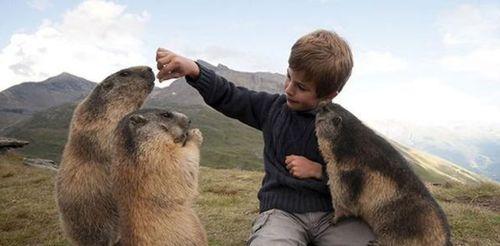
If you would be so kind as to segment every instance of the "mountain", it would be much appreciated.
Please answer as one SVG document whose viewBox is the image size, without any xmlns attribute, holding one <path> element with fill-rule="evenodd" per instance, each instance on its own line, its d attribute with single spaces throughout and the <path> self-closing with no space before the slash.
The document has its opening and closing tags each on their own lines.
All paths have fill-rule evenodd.
<svg viewBox="0 0 500 246">
<path fill-rule="evenodd" d="M 225 168 L 235 168 L 249 170 L 262 170 L 262 154 L 263 142 L 260 132 L 237 121 L 226 117 L 205 105 L 200 95 L 182 79 L 178 79 L 166 88 L 155 88 L 144 107 L 155 107 L 168 108 L 185 113 L 192 119 L 193 126 L 201 129 L 204 134 L 205 141 L 202 151 L 203 164 L 210 167 Z M 67 137 L 69 122 L 77 102 L 96 85 L 91 82 L 90 86 L 83 89 L 80 96 L 59 105 L 32 112 L 30 117 L 3 129 L 0 134 L 30 141 L 31 143 L 22 150 L 27 156 L 59 160 L 62 149 Z M 416 172 L 426 181 L 440 183 L 445 182 L 476 183 L 484 180 L 484 178 L 468 171 L 442 158 L 411 148 L 405 147 L 406 143 L 399 144 L 395 142 L 394 144 L 409 161 Z M 211 68 L 231 81 L 235 81 L 237 85 L 256 90 L 262 90 L 278 94 L 282 89 L 285 77 L 279 74 L 271 73 L 251 73 L 234 71 L 222 65 L 214 66 L 202 61 L 197 61 Z M 52 97 L 56 97 L 60 91 L 54 90 Z M 32 102 L 25 102 L 26 106 L 36 104 Z M 42 91 L 48 91 L 42 83 Z M 381 132 L 386 136 L 392 137 L 388 134 Z M 59 85 L 64 88 L 62 81 Z M 34 102 L 39 99 L 33 97 Z"/>
<path fill-rule="evenodd" d="M 28 82 L 17 85 L 0 92 L 0 129 L 4 128 L 20 120 L 29 118 L 33 113 L 55 106 L 65 103 L 78 101 L 84 98 L 97 84 L 88 80 L 66 73 L 62 73 L 41 82 Z"/>
<path fill-rule="evenodd" d="M 406 146 L 424 151 L 431 154 L 442 157 L 467 169 L 489 177 L 500 182 L 500 128 L 497 124 L 474 123 L 458 123 L 443 125 L 436 125 L 432 126 L 424 125 L 420 125 L 413 122 L 404 122 L 392 120 L 387 120 L 383 121 L 372 121 L 366 122 L 372 127 L 384 135 Z"/>
</svg>

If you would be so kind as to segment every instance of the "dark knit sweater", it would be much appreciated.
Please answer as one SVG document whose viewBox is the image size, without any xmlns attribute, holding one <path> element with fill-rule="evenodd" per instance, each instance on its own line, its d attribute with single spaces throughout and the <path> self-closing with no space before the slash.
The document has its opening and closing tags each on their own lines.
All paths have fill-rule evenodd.
<svg viewBox="0 0 500 246">
<path fill-rule="evenodd" d="M 294 213 L 325 211 L 332 211 L 331 198 L 324 169 L 322 180 L 312 179 L 299 179 L 292 176 L 286 168 L 284 159 L 288 155 L 299 155 L 325 166 L 325 162 L 320 155 L 314 128 L 315 111 L 298 112 L 287 108 L 285 95 L 253 91 L 243 87 L 238 87 L 199 63 L 200 73 L 198 80 L 193 80 L 188 77 L 186 79 L 189 84 L 198 90 L 206 103 L 218 111 L 229 117 L 237 119 L 243 123 L 262 131 L 264 139 L 264 163 L 265 175 L 262 182 L 262 186 L 258 194 L 261 212 L 275 208 Z"/>
</svg>

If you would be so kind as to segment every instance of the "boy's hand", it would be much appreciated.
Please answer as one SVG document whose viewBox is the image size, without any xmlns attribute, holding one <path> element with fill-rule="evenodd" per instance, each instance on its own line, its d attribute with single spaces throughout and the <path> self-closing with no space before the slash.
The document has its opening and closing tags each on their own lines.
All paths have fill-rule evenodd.
<svg viewBox="0 0 500 246">
<path fill-rule="evenodd" d="M 192 60 L 185 57 L 183 57 L 163 48 L 158 48 L 156 55 L 157 67 L 159 71 L 157 77 L 160 81 L 160 82 L 165 80 L 182 77 L 184 76 L 188 76 L 194 79 L 197 79 L 200 73 L 198 65 Z"/>
<path fill-rule="evenodd" d="M 285 160 L 286 166 L 290 173 L 295 177 L 302 179 L 308 178 L 312 178 L 321 179 L 322 177 L 322 168 L 321 164 L 312 161 L 302 156 L 292 155 L 288 155 Z"/>
</svg>

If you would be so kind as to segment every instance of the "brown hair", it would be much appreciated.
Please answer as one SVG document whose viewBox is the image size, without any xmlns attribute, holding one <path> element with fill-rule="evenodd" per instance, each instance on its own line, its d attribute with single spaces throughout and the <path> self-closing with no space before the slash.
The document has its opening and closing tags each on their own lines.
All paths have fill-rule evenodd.
<svg viewBox="0 0 500 246">
<path fill-rule="evenodd" d="M 318 98 L 323 98 L 335 91 L 340 92 L 350 76 L 353 64 L 351 51 L 347 42 L 335 33 L 327 30 L 317 30 L 298 39 L 292 47 L 289 59 L 289 67 L 294 70 L 304 72 L 304 80 L 312 82 L 316 85 L 316 93 Z"/>
</svg>

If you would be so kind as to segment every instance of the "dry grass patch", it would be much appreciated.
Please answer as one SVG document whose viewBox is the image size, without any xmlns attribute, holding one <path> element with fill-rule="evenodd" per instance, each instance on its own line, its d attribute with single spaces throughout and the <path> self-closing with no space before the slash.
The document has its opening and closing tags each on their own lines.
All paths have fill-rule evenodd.
<svg viewBox="0 0 500 246">
<path fill-rule="evenodd" d="M 0 156 L 0 245 L 69 245 L 63 237 L 59 227 L 58 218 L 54 196 L 54 172 L 49 170 L 35 168 L 22 165 L 20 157 L 15 155 Z M 210 168 L 202 167 L 200 174 L 200 193 L 195 208 L 206 228 L 210 245 L 243 245 L 249 235 L 252 221 L 258 213 L 258 205 L 257 192 L 260 186 L 263 173 L 259 172 Z M 478 201 L 485 199 L 493 200 L 499 197 L 500 190 L 496 184 L 485 184 L 478 186 L 468 186 L 452 185 L 432 187 L 431 191 L 441 204 L 448 217 L 452 230 L 453 241 L 455 245 L 500 245 L 500 213 L 490 206 L 483 206 Z"/>
</svg>

